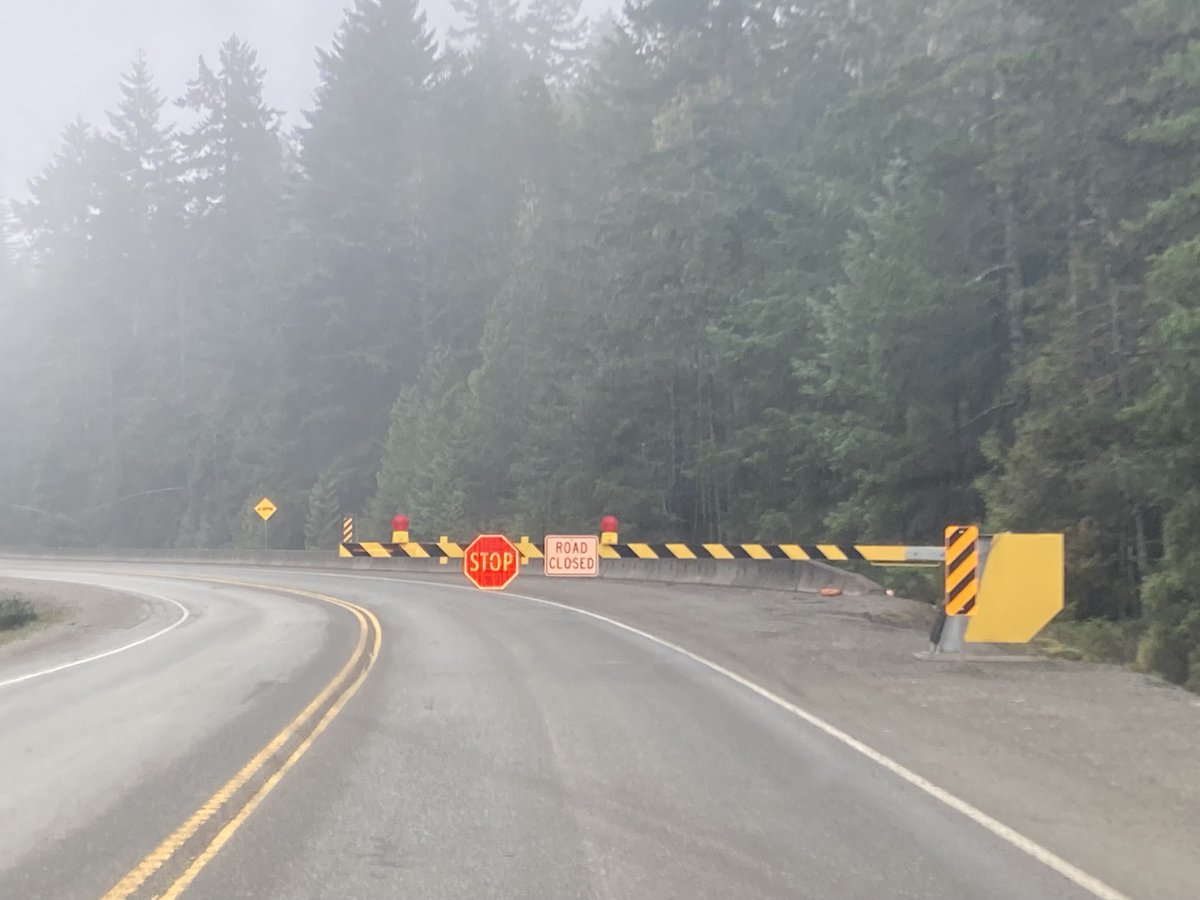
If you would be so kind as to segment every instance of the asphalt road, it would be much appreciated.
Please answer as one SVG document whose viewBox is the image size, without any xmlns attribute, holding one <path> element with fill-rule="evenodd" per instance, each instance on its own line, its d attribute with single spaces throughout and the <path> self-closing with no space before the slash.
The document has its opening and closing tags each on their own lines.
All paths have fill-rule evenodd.
<svg viewBox="0 0 1200 900">
<path fill-rule="evenodd" d="M 297 572 L 199 567 L 183 574 L 255 584 L 248 586 L 163 576 L 152 568 L 0 563 L 0 574 L 67 579 L 135 593 L 149 612 L 135 625 L 14 664 L 0 649 L 0 898 L 63 900 L 105 897 L 300 898 L 562 898 L 820 898 L 824 900 L 1024 900 L 1101 897 L 852 747 L 730 677 L 663 645 L 594 618 L 521 598 L 475 593 L 455 586 Z M 103 653 L 111 655 L 42 675 L 37 672 Z M 622 584 L 597 582 L 595 591 L 622 590 Z"/>
</svg>

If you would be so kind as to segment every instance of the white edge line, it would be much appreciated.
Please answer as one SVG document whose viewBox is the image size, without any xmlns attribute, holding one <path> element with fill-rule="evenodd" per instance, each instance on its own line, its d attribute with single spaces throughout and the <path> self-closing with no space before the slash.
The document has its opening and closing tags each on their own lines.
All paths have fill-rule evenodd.
<svg viewBox="0 0 1200 900">
<path fill-rule="evenodd" d="M 0 682 L 0 688 L 4 688 L 104 659 L 135 648 L 167 634 L 183 624 L 190 616 L 188 609 L 174 599 L 142 590 L 132 590 L 112 588 L 92 582 L 70 581 L 63 579 L 42 578 L 38 580 L 84 585 L 103 588 L 119 593 L 147 597 L 172 604 L 181 610 L 181 616 L 169 625 L 154 633 L 119 647 L 94 655 Z"/>
<path fill-rule="evenodd" d="M 1100 900 L 1132 900 L 1129 896 L 1117 890 L 974 806 L 826 721 L 739 674 L 683 647 L 613 618 L 562 603 L 505 591 L 498 595 L 552 607 L 590 618 L 635 635 L 681 655 L 733 681 L 797 717 L 979 825 L 1012 846 L 1028 855 Z M 401 578 L 320 573 L 332 577 L 351 578 L 446 588 L 477 593 L 475 589 L 460 585 Z"/>
</svg>

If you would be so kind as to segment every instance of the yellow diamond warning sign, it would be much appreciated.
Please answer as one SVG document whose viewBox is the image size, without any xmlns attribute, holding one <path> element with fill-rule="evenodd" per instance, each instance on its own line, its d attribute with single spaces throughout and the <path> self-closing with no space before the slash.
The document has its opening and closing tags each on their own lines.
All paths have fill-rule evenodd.
<svg viewBox="0 0 1200 900">
<path fill-rule="evenodd" d="M 264 497 L 253 509 L 262 519 L 265 522 L 271 518 L 277 510 L 275 504 L 268 498 Z"/>
<path fill-rule="evenodd" d="M 598 554 L 598 537 L 594 535 L 546 535 L 544 542 L 544 572 L 545 576 L 568 577 L 594 577 L 599 575 Z"/>
</svg>

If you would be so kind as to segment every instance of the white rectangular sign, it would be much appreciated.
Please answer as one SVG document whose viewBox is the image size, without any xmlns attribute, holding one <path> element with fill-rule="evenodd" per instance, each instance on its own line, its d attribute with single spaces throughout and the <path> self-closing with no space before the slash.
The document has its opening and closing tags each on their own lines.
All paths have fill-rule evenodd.
<svg viewBox="0 0 1200 900">
<path fill-rule="evenodd" d="M 594 577 L 599 575 L 598 539 L 597 535 L 547 535 L 543 541 L 544 575 L 558 577 Z"/>
</svg>

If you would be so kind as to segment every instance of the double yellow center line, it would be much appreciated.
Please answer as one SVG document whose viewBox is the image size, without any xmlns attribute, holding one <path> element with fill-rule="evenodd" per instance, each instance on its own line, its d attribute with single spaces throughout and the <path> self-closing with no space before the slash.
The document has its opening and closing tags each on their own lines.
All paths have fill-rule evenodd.
<svg viewBox="0 0 1200 900">
<path fill-rule="evenodd" d="M 381 624 L 371 611 L 348 601 L 322 594 L 278 586 L 186 576 L 185 580 L 259 589 L 325 602 L 347 610 L 358 620 L 359 634 L 355 649 L 343 667 L 299 714 L 194 813 L 103 896 L 103 900 L 124 900 L 131 897 L 164 867 L 183 855 L 183 851 L 208 824 L 224 822 L 209 841 L 157 897 L 166 900 L 179 897 L 297 762 L 360 688 L 377 660 L 381 645 Z M 298 742 L 284 761 L 277 766 L 255 791 L 239 803 L 235 801 L 247 786 L 259 775 L 270 768 L 279 753 L 298 738 Z"/>
</svg>

